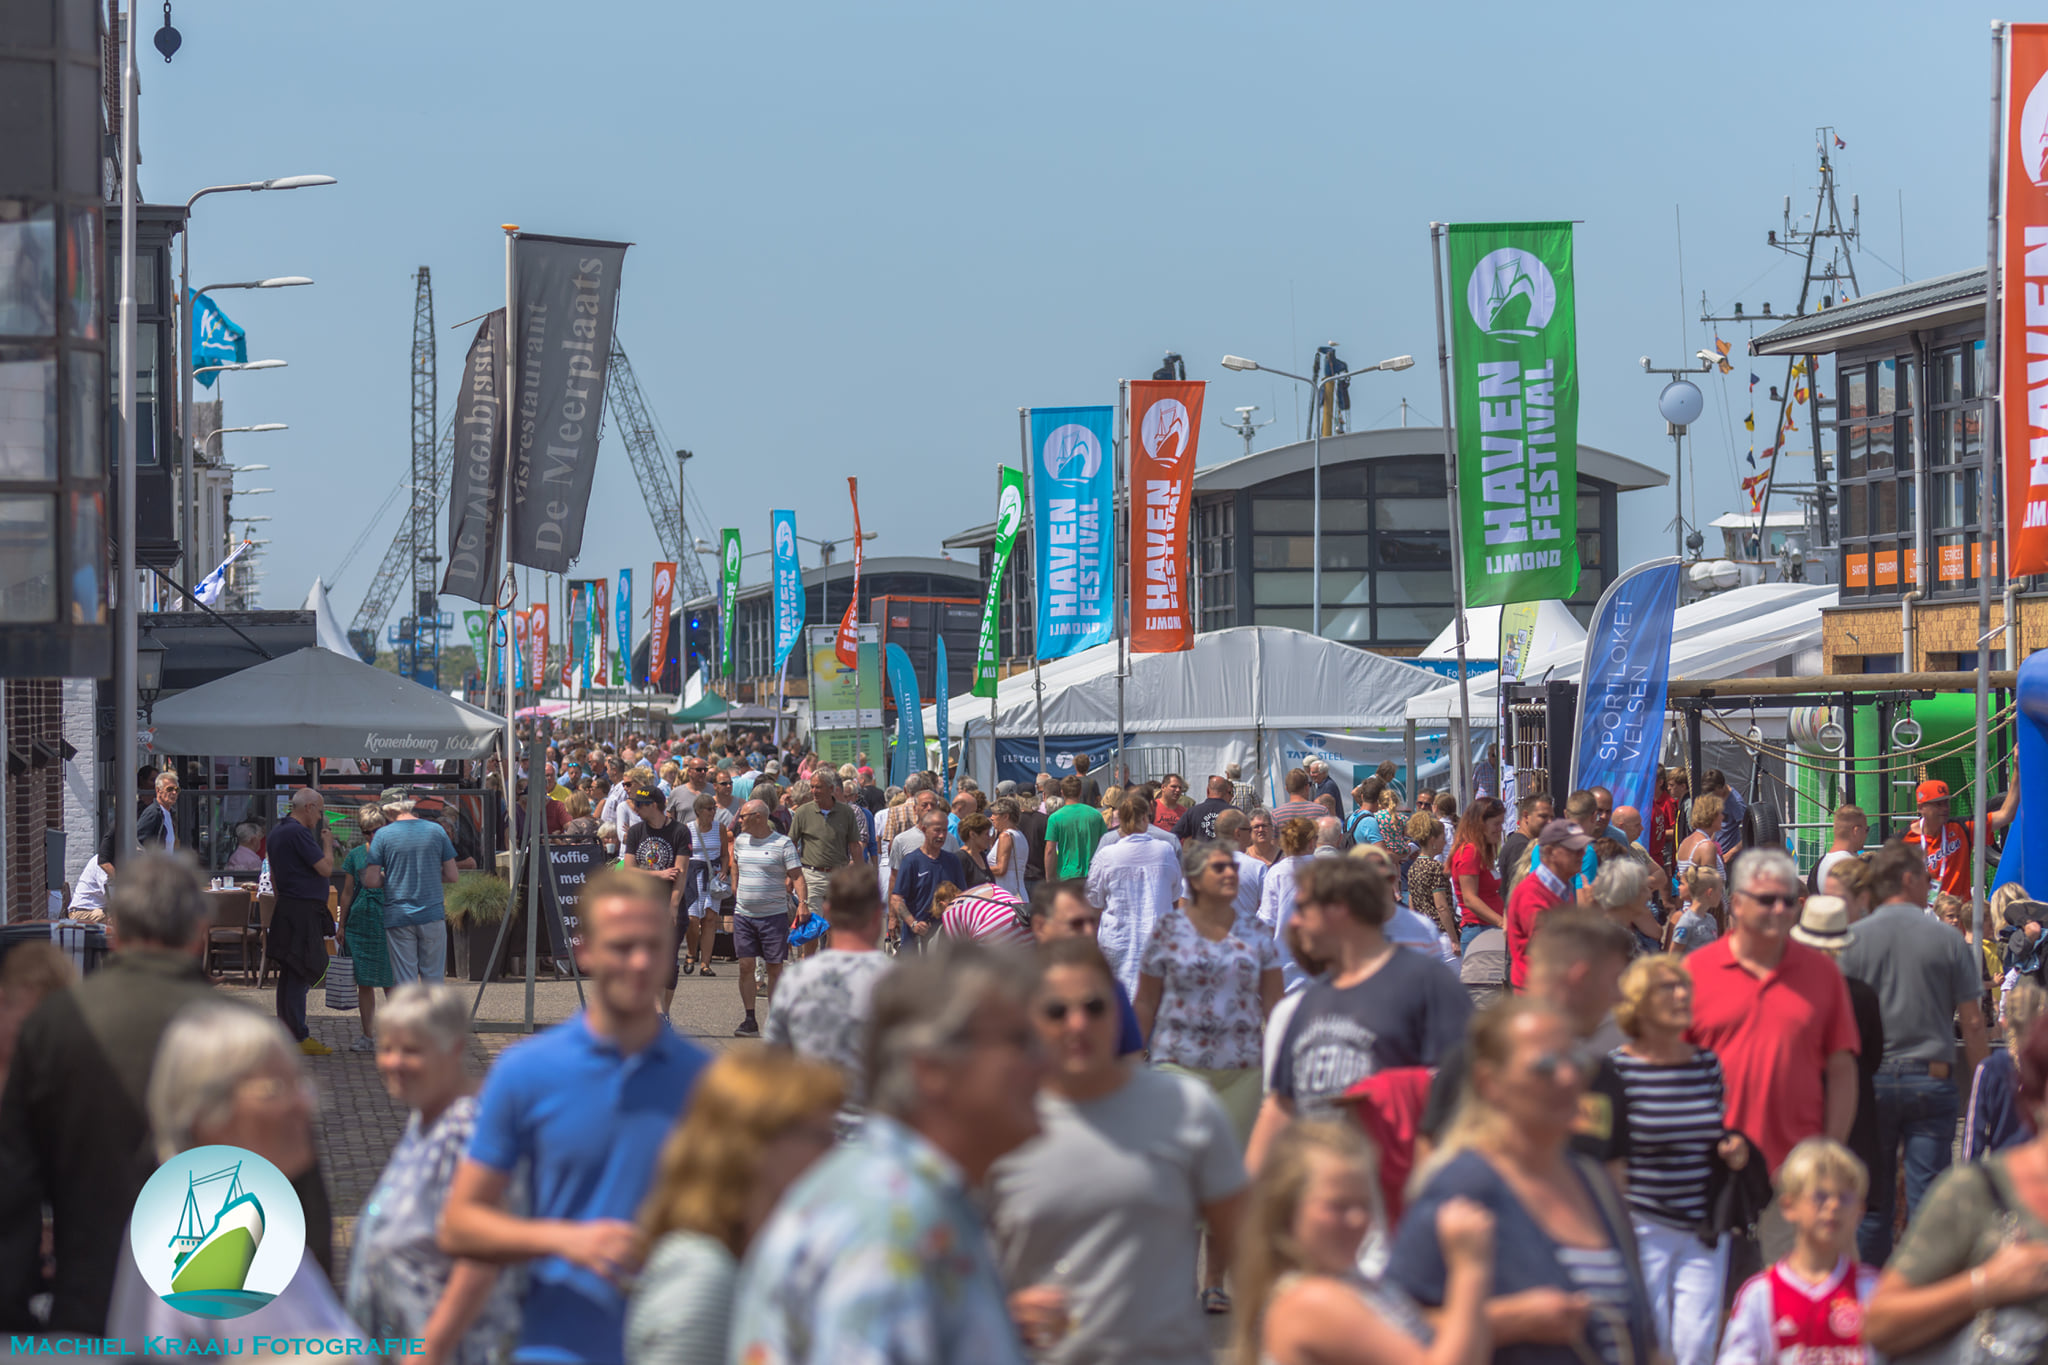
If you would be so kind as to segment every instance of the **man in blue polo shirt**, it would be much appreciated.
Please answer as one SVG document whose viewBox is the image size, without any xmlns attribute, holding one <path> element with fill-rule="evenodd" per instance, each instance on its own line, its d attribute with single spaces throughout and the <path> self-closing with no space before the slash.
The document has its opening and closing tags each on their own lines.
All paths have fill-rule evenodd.
<svg viewBox="0 0 2048 1365">
<path fill-rule="evenodd" d="M 707 1054 L 673 1033 L 655 1006 L 676 948 L 664 887 L 638 871 L 608 870 L 591 879 L 578 901 L 581 938 L 576 959 L 592 985 L 586 1011 L 506 1052 L 485 1080 L 472 1141 L 443 1206 L 440 1245 L 450 1254 L 496 1263 L 531 1262 L 514 1360 L 552 1365 L 622 1362 L 625 1281 L 637 1265 L 637 1214 L 653 1180 L 660 1149 L 683 1110 Z M 521 1162 L 530 1163 L 531 1217 L 504 1212 L 502 1201 Z"/>
</svg>

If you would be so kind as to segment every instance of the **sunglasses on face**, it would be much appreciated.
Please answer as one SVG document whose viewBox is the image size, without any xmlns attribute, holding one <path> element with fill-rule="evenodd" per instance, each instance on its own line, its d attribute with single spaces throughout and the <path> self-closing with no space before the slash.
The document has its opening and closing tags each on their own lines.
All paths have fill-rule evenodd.
<svg viewBox="0 0 2048 1365">
<path fill-rule="evenodd" d="M 1743 896 L 1761 906 L 1768 908 L 1793 908 L 1799 905 L 1799 898 L 1795 895 L 1758 895 L 1743 891 Z"/>
<path fill-rule="evenodd" d="M 1092 996 L 1076 1004 L 1058 1000 L 1045 1001 L 1040 1008 L 1042 1017 L 1052 1023 L 1063 1023 L 1072 1011 L 1078 1010 L 1091 1019 L 1099 1019 L 1105 1016 L 1109 1007 L 1107 1000 L 1100 996 Z"/>
<path fill-rule="evenodd" d="M 1236 870 L 1234 861 L 1215 861 L 1206 865 L 1206 871 L 1213 874 Z"/>
</svg>

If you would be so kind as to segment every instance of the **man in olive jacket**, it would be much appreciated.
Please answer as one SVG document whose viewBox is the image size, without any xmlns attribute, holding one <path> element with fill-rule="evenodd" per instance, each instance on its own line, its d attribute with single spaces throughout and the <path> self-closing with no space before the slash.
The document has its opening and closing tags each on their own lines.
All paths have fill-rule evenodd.
<svg viewBox="0 0 2048 1365">
<path fill-rule="evenodd" d="M 103 1334 L 120 1250 L 135 1201 L 157 1164 L 145 1101 L 148 1079 L 163 1032 L 181 1008 L 216 997 L 202 965 L 210 914 L 195 871 L 185 856 L 141 851 L 121 861 L 109 900 L 113 954 L 100 969 L 42 1003 L 24 1022 L 0 1104 L 0 1289 L 0 1330 Z M 331 1272 L 331 1209 L 318 1163 L 293 1184 L 305 1211 L 308 1246 Z M 41 1237 L 45 1204 L 54 1222 L 55 1280 L 47 1286 L 41 1280 Z M 46 1288 L 54 1291 L 48 1322 L 31 1317 L 29 1299 Z"/>
</svg>

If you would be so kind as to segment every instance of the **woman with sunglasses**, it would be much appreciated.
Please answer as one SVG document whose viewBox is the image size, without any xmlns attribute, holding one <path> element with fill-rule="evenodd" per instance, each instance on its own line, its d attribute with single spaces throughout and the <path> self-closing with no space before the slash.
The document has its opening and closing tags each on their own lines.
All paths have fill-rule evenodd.
<svg viewBox="0 0 2048 1365">
<path fill-rule="evenodd" d="M 1257 1113 L 1262 1092 L 1260 1063 L 1263 1025 L 1281 996 L 1282 974 L 1275 939 L 1256 918 L 1235 908 L 1240 873 L 1229 848 L 1219 843 L 1191 842 L 1182 849 L 1182 868 L 1190 892 L 1180 905 L 1162 915 L 1142 951 L 1134 1006 L 1155 1067 L 1199 1080 L 1215 1093 L 1231 1120 L 1241 1155 Z M 1211 1313 L 1228 1312 L 1230 1302 L 1222 1286 L 1227 1263 L 1212 1246 L 1206 1264 L 1203 1305 Z"/>
<path fill-rule="evenodd" d="M 1572 1025 L 1551 1007 L 1527 998 L 1510 998 L 1475 1017 L 1469 1034 L 1470 1059 L 1460 1109 L 1420 1175 L 1420 1192 L 1402 1219 L 1389 1260 L 1388 1278 L 1419 1303 L 1432 1309 L 1448 1302 L 1452 1249 L 1440 1240 L 1436 1211 L 1449 1200 L 1472 1199 L 1494 1215 L 1493 1297 L 1486 1306 L 1496 1365 L 1647 1365 L 1659 1342 L 1626 1208 L 1600 1163 L 1569 1150 L 1587 1082 Z"/>
<path fill-rule="evenodd" d="M 1056 939 L 1044 949 L 1045 969 L 1030 1010 L 1048 1064 L 1037 1101 L 1041 1135 L 997 1162 L 990 1172 L 991 1230 L 1012 1307 L 1029 1345 L 1062 1362 L 1207 1362 L 1213 1353 L 1191 1290 L 1196 1282 L 1198 1220 L 1208 1223 L 1212 1256 L 1230 1262 L 1246 1177 L 1229 1119 L 1207 1087 L 1189 1077 L 1141 1067 L 1117 1055 L 1116 978 L 1091 938 Z"/>
</svg>

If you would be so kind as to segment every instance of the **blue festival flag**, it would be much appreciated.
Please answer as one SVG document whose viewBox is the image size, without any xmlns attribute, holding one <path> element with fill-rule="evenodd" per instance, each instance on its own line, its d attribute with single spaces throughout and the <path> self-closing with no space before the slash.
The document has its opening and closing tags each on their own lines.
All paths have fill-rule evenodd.
<svg viewBox="0 0 2048 1365">
<path fill-rule="evenodd" d="M 1683 567 L 1676 557 L 1666 557 L 1634 567 L 1611 584 L 1599 600 L 1586 641 L 1570 787 L 1576 791 L 1602 786 L 1613 792 L 1615 805 L 1647 809 L 1656 797 L 1655 773 L 1660 757 L 1669 678 L 1672 640 Z"/>
<path fill-rule="evenodd" d="M 798 554 L 793 510 L 771 511 L 775 666 L 779 673 L 801 636 L 806 613 L 806 601 Z"/>
<path fill-rule="evenodd" d="M 630 688 L 633 682 L 630 675 L 632 655 L 632 584 L 630 567 L 618 570 L 616 597 L 617 656 L 613 677 L 613 685 Z"/>
<path fill-rule="evenodd" d="M 936 700 L 936 723 L 939 767 L 947 803 L 952 801 L 952 787 L 951 770 L 948 761 L 948 715 L 950 683 L 945 641 L 942 634 L 935 634 L 934 692 Z"/>
<path fill-rule="evenodd" d="M 594 619 L 591 600 L 595 585 L 594 580 L 581 583 L 573 589 L 570 621 L 573 651 L 577 662 L 577 672 L 581 687 L 588 690 L 592 682 L 592 667 L 591 660 L 593 643 L 601 644 L 601 635 L 595 643 L 592 638 Z"/>
<path fill-rule="evenodd" d="M 203 367 L 229 363 L 245 363 L 247 359 L 246 336 L 244 330 L 227 318 L 210 296 L 195 292 L 192 297 L 191 342 L 191 367 L 198 383 L 211 388 L 219 371 L 197 373 Z"/>
<path fill-rule="evenodd" d="M 1058 659 L 1114 639 L 1114 446 L 1111 434 L 1112 406 L 1031 409 L 1030 422 L 1033 547 L 1037 606 L 1036 653 L 1039 659 Z"/>
<path fill-rule="evenodd" d="M 885 649 L 886 671 L 897 710 L 897 731 L 890 758 L 890 783 L 900 787 L 906 782 L 911 772 L 922 767 L 924 744 L 920 697 L 911 661 L 901 645 L 891 642 Z"/>
<path fill-rule="evenodd" d="M 2030 655 L 2017 669 L 2016 706 L 2017 768 L 2012 779 L 2034 792 L 2048 790 L 2048 650 Z M 1992 877 L 1993 889 L 2016 882 L 2026 889 L 2028 899 L 2037 899 L 2033 887 L 2048 886 L 2048 807 L 2040 817 L 2030 817 L 2030 801 L 2018 802 Z M 1985 784 L 1982 798 L 1973 793 L 1973 799 L 1992 800 L 1992 790 Z"/>
</svg>

